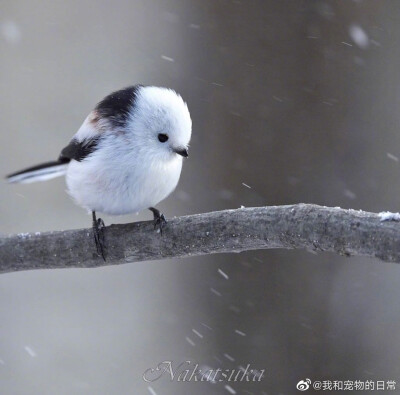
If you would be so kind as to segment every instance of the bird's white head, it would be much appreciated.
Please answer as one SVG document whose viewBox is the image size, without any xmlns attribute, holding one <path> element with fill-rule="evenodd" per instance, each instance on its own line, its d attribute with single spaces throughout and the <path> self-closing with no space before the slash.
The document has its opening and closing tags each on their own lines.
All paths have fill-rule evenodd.
<svg viewBox="0 0 400 395">
<path fill-rule="evenodd" d="M 187 105 L 179 94 L 170 89 L 152 86 L 140 87 L 136 93 L 134 101 L 134 105 L 130 113 L 128 124 L 128 128 L 132 134 L 137 149 L 144 150 L 154 158 L 169 160 L 176 158 L 188 157 L 189 142 L 191 137 L 192 123 L 189 111 Z"/>
</svg>

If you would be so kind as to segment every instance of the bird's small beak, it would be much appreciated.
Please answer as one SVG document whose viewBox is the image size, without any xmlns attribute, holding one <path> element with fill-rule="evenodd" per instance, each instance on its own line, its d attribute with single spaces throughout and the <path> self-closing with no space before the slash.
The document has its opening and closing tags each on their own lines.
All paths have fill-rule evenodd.
<svg viewBox="0 0 400 395">
<path fill-rule="evenodd" d="M 188 150 L 184 148 L 185 149 L 180 148 L 179 149 L 175 149 L 174 152 L 182 156 L 183 157 L 187 158 L 188 156 Z"/>
</svg>

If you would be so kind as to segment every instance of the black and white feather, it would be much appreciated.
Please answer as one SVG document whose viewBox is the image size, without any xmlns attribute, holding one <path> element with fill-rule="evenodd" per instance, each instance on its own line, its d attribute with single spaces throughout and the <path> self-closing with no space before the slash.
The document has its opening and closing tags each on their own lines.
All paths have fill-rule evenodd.
<svg viewBox="0 0 400 395">
<path fill-rule="evenodd" d="M 61 162 L 63 161 L 50 161 L 39 165 L 33 166 L 11 174 L 7 176 L 7 181 L 10 183 L 29 183 L 39 181 L 44 181 L 64 175 L 66 173 L 67 167 L 69 161 Z"/>
</svg>

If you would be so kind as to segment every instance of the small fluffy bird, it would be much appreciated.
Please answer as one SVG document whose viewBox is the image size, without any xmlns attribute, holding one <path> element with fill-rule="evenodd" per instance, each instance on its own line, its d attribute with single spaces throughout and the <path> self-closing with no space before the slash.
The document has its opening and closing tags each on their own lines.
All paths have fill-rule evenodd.
<svg viewBox="0 0 400 395">
<path fill-rule="evenodd" d="M 112 93 L 99 102 L 87 117 L 68 145 L 62 150 L 58 160 L 41 164 L 6 176 L 9 183 L 27 183 L 46 180 L 65 175 L 68 192 L 78 205 L 92 212 L 94 237 L 98 254 L 105 259 L 106 251 L 104 236 L 104 223 L 101 218 L 96 219 L 96 211 L 112 215 L 119 215 L 137 212 L 147 208 L 153 212 L 155 229 L 158 225 L 161 233 L 165 218 L 154 206 L 167 197 L 176 187 L 180 177 L 183 158 L 188 157 L 188 147 L 191 136 L 192 124 L 187 105 L 180 96 L 173 90 L 161 87 L 136 85 Z"/>
</svg>

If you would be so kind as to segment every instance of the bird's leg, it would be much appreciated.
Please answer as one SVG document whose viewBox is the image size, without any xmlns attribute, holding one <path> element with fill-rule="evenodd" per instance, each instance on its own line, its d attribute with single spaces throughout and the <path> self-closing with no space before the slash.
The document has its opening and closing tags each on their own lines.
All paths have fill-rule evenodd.
<svg viewBox="0 0 400 395">
<path fill-rule="evenodd" d="M 105 226 L 104 221 L 100 218 L 96 219 L 96 215 L 95 211 L 92 211 L 92 218 L 93 220 L 92 225 L 94 237 L 95 242 L 98 255 L 102 255 L 101 256 L 105 262 L 106 260 L 105 256 L 106 250 L 105 239 L 104 234 L 104 230 Z"/>
<path fill-rule="evenodd" d="M 148 209 L 153 212 L 153 218 L 154 230 L 158 226 L 160 230 L 160 231 L 161 236 L 162 234 L 163 227 L 167 222 L 164 215 L 158 209 L 151 207 Z"/>
</svg>

